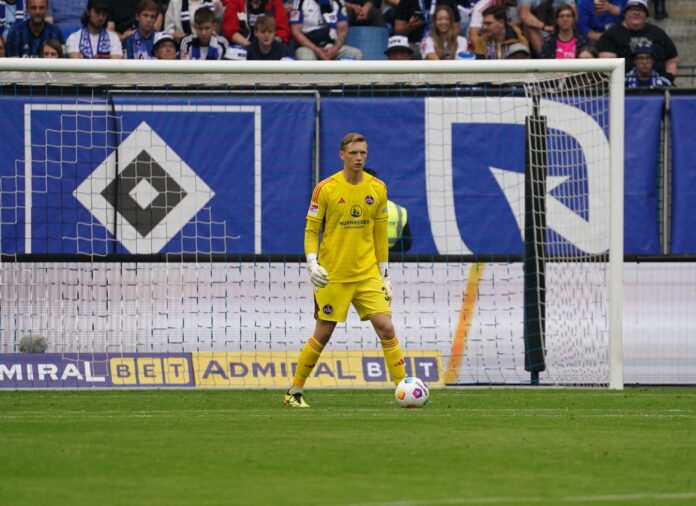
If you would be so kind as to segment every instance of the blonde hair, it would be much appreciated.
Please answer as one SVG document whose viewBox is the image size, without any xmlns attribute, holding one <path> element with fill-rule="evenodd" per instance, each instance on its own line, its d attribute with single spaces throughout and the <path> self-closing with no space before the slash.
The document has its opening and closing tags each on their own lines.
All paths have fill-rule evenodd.
<svg viewBox="0 0 696 506">
<path fill-rule="evenodd" d="M 346 147 L 350 144 L 356 142 L 366 142 L 365 138 L 362 134 L 356 133 L 349 133 L 342 139 L 340 151 L 345 151 Z"/>
<path fill-rule="evenodd" d="M 431 30 L 431 36 L 433 40 L 436 54 L 441 59 L 447 59 L 447 50 L 449 50 L 449 59 L 455 59 L 457 50 L 457 31 L 454 19 L 454 15 L 452 9 L 447 5 L 439 5 L 435 10 L 432 20 L 433 26 Z M 444 11 L 447 13 L 450 21 L 450 25 L 448 30 L 444 35 L 437 29 L 436 24 L 438 13 Z"/>
</svg>

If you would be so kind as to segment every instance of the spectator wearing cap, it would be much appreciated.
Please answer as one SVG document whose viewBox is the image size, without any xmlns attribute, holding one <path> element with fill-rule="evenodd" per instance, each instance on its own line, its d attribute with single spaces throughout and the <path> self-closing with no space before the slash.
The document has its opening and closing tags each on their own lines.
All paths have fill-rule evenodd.
<svg viewBox="0 0 696 506">
<path fill-rule="evenodd" d="M 508 23 L 506 9 L 501 6 L 494 6 L 487 9 L 483 12 L 483 28 L 474 50 L 478 59 L 486 59 L 491 60 L 508 58 L 512 47 L 517 44 L 521 44 L 529 49 L 529 44 L 517 26 Z"/>
<path fill-rule="evenodd" d="M 28 0 L 27 5 L 28 19 L 14 24 L 8 35 L 7 40 L 6 55 L 10 57 L 35 57 L 39 56 L 39 51 L 42 44 L 48 40 L 57 39 L 61 45 L 65 42 L 61 31 L 56 27 L 46 22 L 46 17 L 48 9 L 48 0 Z"/>
<path fill-rule="evenodd" d="M 624 19 L 621 24 L 613 26 L 602 35 L 597 44 L 597 48 L 601 58 L 625 58 L 627 71 L 633 70 L 633 62 L 632 55 L 635 49 L 640 46 L 650 46 L 655 63 L 654 67 L 658 74 L 663 75 L 673 82 L 678 72 L 678 56 L 677 49 L 673 41 L 661 28 L 646 22 L 648 14 L 648 7 L 647 0 L 627 0 L 624 15 Z"/>
<path fill-rule="evenodd" d="M 202 8 L 206 8 L 213 11 L 217 20 L 221 20 L 223 15 L 224 8 L 220 0 L 170 0 L 165 16 L 164 25 L 163 30 L 169 32 L 177 42 L 180 42 L 185 36 L 195 34 L 194 17 L 196 11 Z"/>
<path fill-rule="evenodd" d="M 123 54 L 121 42 L 117 34 L 106 29 L 106 25 L 109 12 L 109 5 L 107 0 L 89 0 L 81 20 L 82 28 L 69 35 L 66 44 L 66 50 L 70 58 L 101 59 L 123 59 Z"/>
<path fill-rule="evenodd" d="M 255 35 L 253 41 L 247 47 L 247 60 L 290 60 L 294 59 L 290 50 L 285 44 L 276 38 L 276 20 L 271 16 L 261 16 L 256 19 L 254 30 Z"/>
<path fill-rule="evenodd" d="M 400 35 L 394 35 L 388 38 L 387 48 L 384 52 L 388 59 L 389 60 L 409 60 L 413 59 L 414 52 L 410 45 L 407 37 Z"/>
<path fill-rule="evenodd" d="M 509 46 L 507 59 L 530 59 L 531 57 L 530 51 L 528 47 L 520 43 L 516 43 Z"/>
<path fill-rule="evenodd" d="M 166 32 L 159 32 L 155 34 L 153 43 L 152 52 L 154 58 L 161 60 L 174 60 L 178 59 L 178 46 L 172 35 Z"/>
<path fill-rule="evenodd" d="M 540 54 L 540 58 L 545 59 L 576 59 L 579 49 L 587 45 L 587 40 L 584 35 L 576 26 L 576 15 L 574 9 L 568 5 L 562 5 L 556 10 L 554 26 L 554 33 L 545 39 Z"/>
<path fill-rule="evenodd" d="M 436 8 L 433 18 L 435 23 L 429 35 L 424 41 L 422 51 L 425 59 L 434 60 L 443 60 L 468 59 L 468 47 L 466 38 L 459 35 L 459 32 L 454 22 L 454 16 L 452 11 L 448 5 L 441 5 Z"/>
<path fill-rule="evenodd" d="M 0 34 L 7 39 L 10 31 L 15 24 L 25 20 L 25 0 L 5 0 L 0 2 Z"/>
<path fill-rule="evenodd" d="M 625 6 L 626 0 L 580 0 L 577 6 L 578 10 L 578 26 L 582 32 L 591 42 L 595 43 L 607 29 L 622 22 L 623 18 L 623 11 Z"/>
<path fill-rule="evenodd" d="M 662 88 L 672 86 L 671 81 L 657 73 L 654 68 L 655 61 L 653 55 L 651 46 L 639 46 L 634 51 L 632 56 L 634 67 L 626 75 L 626 88 L 632 89 L 639 88 Z"/>
</svg>

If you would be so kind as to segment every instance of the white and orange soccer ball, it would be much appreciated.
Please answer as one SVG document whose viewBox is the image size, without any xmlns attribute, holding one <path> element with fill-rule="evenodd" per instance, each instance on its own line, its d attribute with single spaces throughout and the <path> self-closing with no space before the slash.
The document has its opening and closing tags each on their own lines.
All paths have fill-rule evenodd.
<svg viewBox="0 0 696 506">
<path fill-rule="evenodd" d="M 406 408 L 416 408 L 424 406 L 428 402 L 429 396 L 429 389 L 423 381 L 416 377 L 405 377 L 397 386 L 395 392 L 395 398 L 399 406 Z"/>
</svg>

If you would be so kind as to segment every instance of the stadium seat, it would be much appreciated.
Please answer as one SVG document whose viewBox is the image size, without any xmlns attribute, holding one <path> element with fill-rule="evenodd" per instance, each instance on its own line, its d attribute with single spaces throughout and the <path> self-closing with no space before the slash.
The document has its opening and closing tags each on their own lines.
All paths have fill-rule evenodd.
<svg viewBox="0 0 696 506">
<path fill-rule="evenodd" d="M 359 26 L 351 26 L 348 31 L 348 35 L 346 44 L 359 49 L 362 51 L 364 60 L 386 60 L 384 53 L 386 48 L 389 34 L 387 27 Z"/>
</svg>

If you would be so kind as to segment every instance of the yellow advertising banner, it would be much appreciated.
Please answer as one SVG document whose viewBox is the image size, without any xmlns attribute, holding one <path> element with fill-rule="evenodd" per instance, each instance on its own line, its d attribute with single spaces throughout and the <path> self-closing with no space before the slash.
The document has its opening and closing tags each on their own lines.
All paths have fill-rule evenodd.
<svg viewBox="0 0 696 506">
<path fill-rule="evenodd" d="M 199 387 L 287 387 L 291 382 L 300 352 L 193 352 L 192 359 L 195 383 Z M 381 350 L 373 351 L 324 351 L 308 382 L 310 388 L 359 387 L 393 387 Z M 444 386 L 444 381 L 441 354 L 437 351 L 409 351 L 405 358 L 407 376 L 417 376 L 431 386 Z"/>
</svg>

